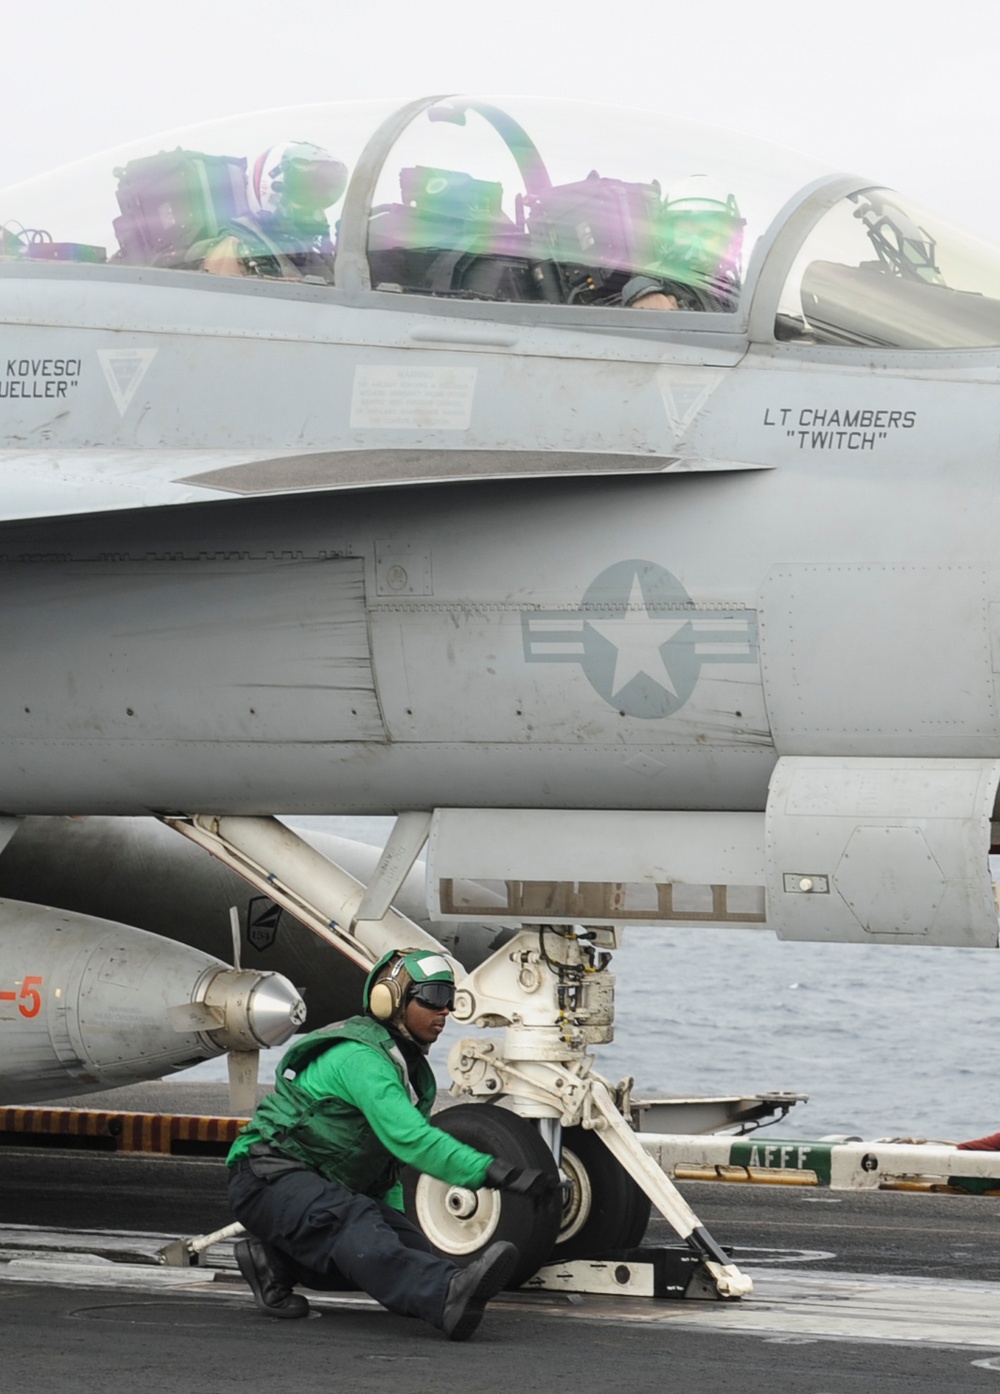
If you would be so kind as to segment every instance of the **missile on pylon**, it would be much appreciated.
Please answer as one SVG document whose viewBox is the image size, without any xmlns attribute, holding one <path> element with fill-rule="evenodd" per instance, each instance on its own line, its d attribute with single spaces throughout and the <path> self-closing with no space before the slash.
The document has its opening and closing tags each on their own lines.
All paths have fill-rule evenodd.
<svg viewBox="0 0 1000 1394">
<path fill-rule="evenodd" d="M 305 1021 L 305 1006 L 296 988 L 280 974 L 236 969 L 201 951 L 130 926 L 22 901 L 0 900 L 0 1104 L 10 1104 L 70 1096 L 159 1078 L 226 1052 L 247 1052 L 284 1043 Z"/>
</svg>

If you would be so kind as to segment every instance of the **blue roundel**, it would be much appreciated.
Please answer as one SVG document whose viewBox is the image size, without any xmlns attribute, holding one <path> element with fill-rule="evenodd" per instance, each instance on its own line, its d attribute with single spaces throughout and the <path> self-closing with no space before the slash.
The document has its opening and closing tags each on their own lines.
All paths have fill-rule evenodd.
<svg viewBox="0 0 1000 1394">
<path fill-rule="evenodd" d="M 586 591 L 581 604 L 584 654 L 582 664 L 585 675 L 602 698 L 626 714 L 640 718 L 669 717 L 689 700 L 699 676 L 700 662 L 695 649 L 693 602 L 676 577 L 656 564 L 639 559 L 615 563 L 600 574 Z"/>
</svg>

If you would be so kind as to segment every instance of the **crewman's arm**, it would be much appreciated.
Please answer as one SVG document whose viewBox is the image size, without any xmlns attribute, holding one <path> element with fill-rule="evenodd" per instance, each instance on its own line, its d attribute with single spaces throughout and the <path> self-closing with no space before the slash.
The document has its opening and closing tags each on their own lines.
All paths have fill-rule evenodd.
<svg viewBox="0 0 1000 1394">
<path fill-rule="evenodd" d="M 382 1144 L 401 1161 L 448 1184 L 474 1188 L 482 1187 L 492 1157 L 453 1138 L 427 1121 L 411 1101 L 394 1065 L 379 1051 L 357 1042 L 344 1042 L 335 1049 L 328 1051 L 311 1066 L 310 1092 L 318 1087 L 351 1103 L 364 1113 Z"/>
</svg>

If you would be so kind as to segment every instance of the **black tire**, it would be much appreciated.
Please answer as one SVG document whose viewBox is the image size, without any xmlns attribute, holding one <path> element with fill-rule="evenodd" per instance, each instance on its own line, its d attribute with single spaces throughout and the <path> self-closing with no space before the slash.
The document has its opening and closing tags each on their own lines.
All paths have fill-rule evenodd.
<svg viewBox="0 0 1000 1394">
<path fill-rule="evenodd" d="M 407 1167 L 402 1174 L 406 1217 L 421 1228 L 436 1251 L 463 1268 L 479 1256 L 489 1244 L 503 1239 L 517 1246 L 520 1258 L 506 1287 L 518 1288 L 549 1259 L 562 1220 L 559 1192 L 537 1205 L 530 1199 L 487 1188 L 474 1192 L 463 1192 Z M 488 1105 L 466 1104 L 444 1110 L 433 1118 L 435 1125 L 462 1142 L 520 1168 L 539 1169 L 556 1175 L 555 1159 L 533 1123 L 503 1108 Z M 455 1213 L 447 1204 L 450 1195 L 455 1202 L 473 1206 L 470 1214 Z"/>
<path fill-rule="evenodd" d="M 576 1127 L 563 1131 L 563 1173 L 572 1184 L 572 1192 L 563 1214 L 563 1222 L 552 1255 L 553 1261 L 603 1257 L 610 1252 L 637 1247 L 645 1236 L 652 1203 L 593 1130 Z"/>
</svg>

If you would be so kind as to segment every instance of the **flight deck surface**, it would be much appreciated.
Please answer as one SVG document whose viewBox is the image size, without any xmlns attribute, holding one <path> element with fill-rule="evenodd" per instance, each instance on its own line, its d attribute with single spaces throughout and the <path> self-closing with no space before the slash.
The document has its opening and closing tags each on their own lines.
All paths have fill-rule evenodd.
<svg viewBox="0 0 1000 1394">
<path fill-rule="evenodd" d="M 797 1188 L 696 1184 L 682 1188 L 701 1218 L 754 1277 L 755 1295 L 743 1303 L 663 1301 L 536 1293 L 507 1294 L 492 1304 L 474 1340 L 454 1346 L 420 1323 L 391 1316 L 361 1294 L 317 1294 L 309 1321 L 273 1323 L 257 1315 L 225 1244 L 212 1249 L 206 1268 L 160 1268 L 151 1260 L 170 1237 L 212 1230 L 227 1222 L 224 1166 L 218 1161 L 29 1152 L 7 1147 L 0 1158 L 0 1291 L 5 1331 L 0 1389 L 92 1390 L 141 1377 L 169 1394 L 197 1387 L 221 1394 L 294 1378 L 299 1390 L 383 1390 L 393 1380 L 409 1391 L 442 1391 L 631 1388 L 783 1394 L 843 1394 L 875 1390 L 923 1394 L 992 1388 L 1000 1376 L 1000 1207 L 990 1198 L 882 1193 L 816 1194 Z M 654 1218 L 646 1242 L 670 1243 L 668 1227 Z"/>
</svg>

